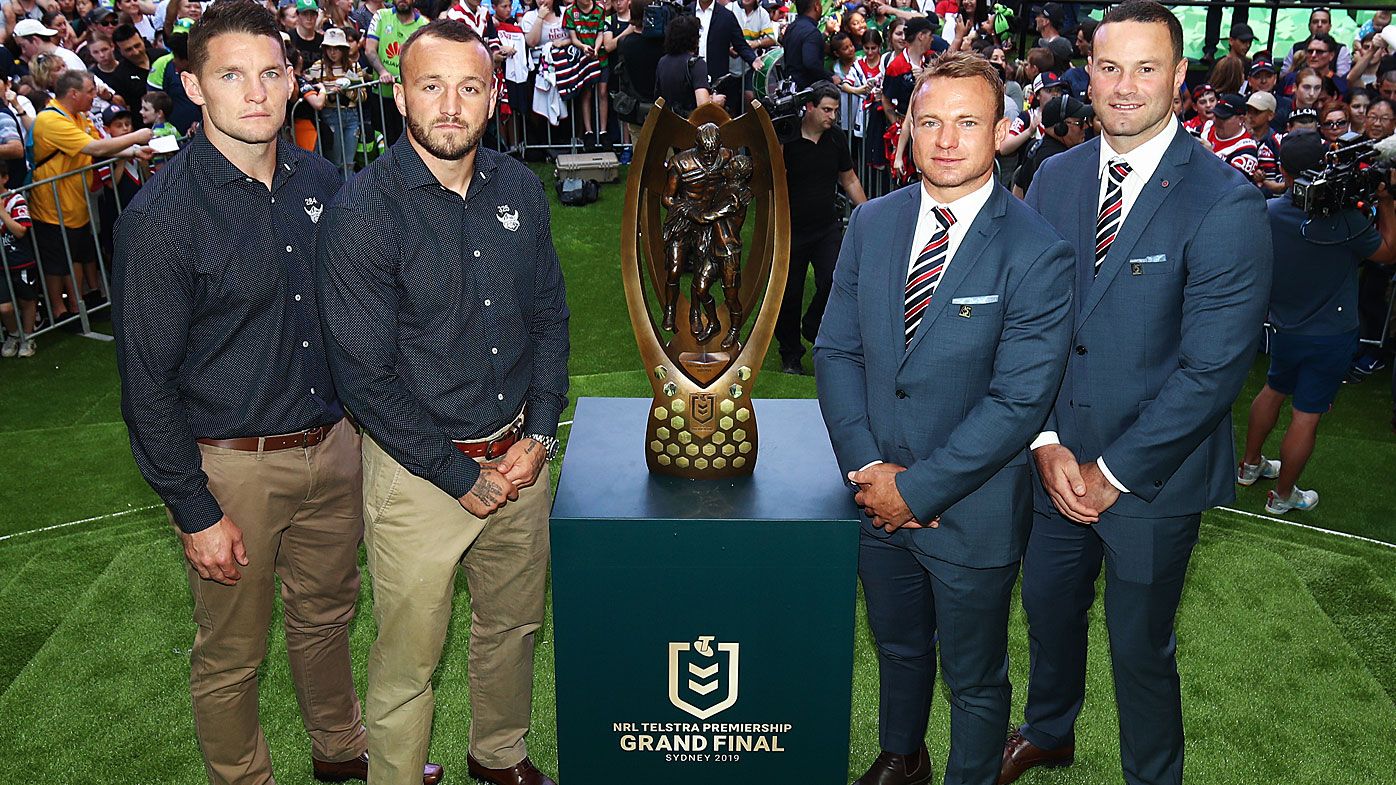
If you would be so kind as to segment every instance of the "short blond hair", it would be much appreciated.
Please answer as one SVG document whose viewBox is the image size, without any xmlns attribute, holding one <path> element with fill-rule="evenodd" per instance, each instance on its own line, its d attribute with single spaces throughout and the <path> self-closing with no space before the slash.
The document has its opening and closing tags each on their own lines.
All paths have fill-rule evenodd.
<svg viewBox="0 0 1396 785">
<path fill-rule="evenodd" d="M 993 96 L 994 104 L 993 120 L 996 122 L 1004 117 L 1004 84 L 997 72 L 987 60 L 975 54 L 957 52 L 942 55 L 923 70 L 914 84 L 908 106 L 907 117 L 911 118 L 916 98 L 929 81 L 936 78 L 949 79 L 982 79 L 988 86 Z"/>
</svg>

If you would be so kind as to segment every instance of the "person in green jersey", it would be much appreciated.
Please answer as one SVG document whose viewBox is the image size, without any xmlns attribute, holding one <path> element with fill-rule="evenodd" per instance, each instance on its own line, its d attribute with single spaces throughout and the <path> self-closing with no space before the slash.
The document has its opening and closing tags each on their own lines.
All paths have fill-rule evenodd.
<svg viewBox="0 0 1396 785">
<path fill-rule="evenodd" d="M 403 121 L 393 102 L 393 85 L 400 75 L 400 53 L 407 39 L 418 29 L 425 26 L 429 20 L 414 7 L 412 0 L 394 0 L 392 7 L 380 9 L 372 16 L 366 36 L 368 40 L 365 49 L 366 56 L 378 76 L 379 83 L 377 99 L 369 101 L 369 110 L 375 127 L 384 134 L 390 144 L 402 134 Z"/>
</svg>

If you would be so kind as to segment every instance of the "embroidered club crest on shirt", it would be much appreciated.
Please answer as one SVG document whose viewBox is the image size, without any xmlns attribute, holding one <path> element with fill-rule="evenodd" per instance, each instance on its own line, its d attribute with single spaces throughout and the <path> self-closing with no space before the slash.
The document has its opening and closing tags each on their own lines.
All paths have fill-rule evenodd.
<svg viewBox="0 0 1396 785">
<path fill-rule="evenodd" d="M 309 197 L 304 200 L 305 204 L 304 210 L 313 223 L 318 223 L 324 208 L 316 197 Z"/>
<path fill-rule="evenodd" d="M 510 205 L 499 205 L 497 208 L 497 218 L 505 229 L 515 233 L 520 228 L 520 222 L 519 215 L 517 210 L 511 210 Z"/>
</svg>

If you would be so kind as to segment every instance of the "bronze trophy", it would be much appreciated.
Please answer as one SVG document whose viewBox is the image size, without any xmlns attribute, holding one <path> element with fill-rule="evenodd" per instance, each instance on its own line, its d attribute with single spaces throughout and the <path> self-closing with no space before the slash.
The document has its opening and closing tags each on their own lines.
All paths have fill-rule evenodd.
<svg viewBox="0 0 1396 785">
<path fill-rule="evenodd" d="M 694 479 L 711 479 L 752 474 L 757 456 L 757 428 L 750 392 L 770 342 L 785 286 L 789 248 L 789 212 L 782 152 L 767 113 L 757 102 L 736 121 L 714 104 L 702 105 L 686 120 L 665 108 L 661 98 L 649 114 L 635 148 L 628 179 L 622 230 L 622 276 L 632 325 L 654 394 L 647 421 L 645 450 L 649 471 Z M 646 284 L 659 300 L 655 309 L 646 298 Z M 745 341 L 741 332 L 759 303 Z"/>
</svg>

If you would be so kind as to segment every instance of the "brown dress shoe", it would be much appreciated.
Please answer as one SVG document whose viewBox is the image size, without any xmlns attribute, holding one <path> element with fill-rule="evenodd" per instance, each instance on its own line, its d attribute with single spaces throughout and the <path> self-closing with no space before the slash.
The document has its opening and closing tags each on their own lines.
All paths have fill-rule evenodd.
<svg viewBox="0 0 1396 785">
<path fill-rule="evenodd" d="M 883 751 L 868 769 L 853 785 L 925 785 L 931 782 L 934 774 L 928 751 L 924 743 L 916 754 L 906 755 Z"/>
<path fill-rule="evenodd" d="M 1052 750 L 1040 748 L 1028 741 L 1018 730 L 1014 730 L 1009 736 L 1004 748 L 998 785 L 1007 785 L 1014 782 L 1030 769 L 1039 766 L 1054 768 L 1069 766 L 1074 763 L 1074 739 Z"/>
<path fill-rule="evenodd" d="M 343 782 L 354 779 L 367 781 L 369 761 L 368 753 L 366 752 L 356 758 L 341 762 L 329 762 L 312 758 L 314 779 L 323 782 Z M 443 769 L 440 765 L 430 762 L 424 765 L 423 776 L 423 785 L 437 785 L 443 777 Z"/>
<path fill-rule="evenodd" d="M 555 781 L 537 769 L 528 757 L 513 766 L 502 769 L 490 769 L 483 766 L 472 756 L 467 754 L 468 774 L 479 780 L 497 785 L 556 785 Z"/>
</svg>

